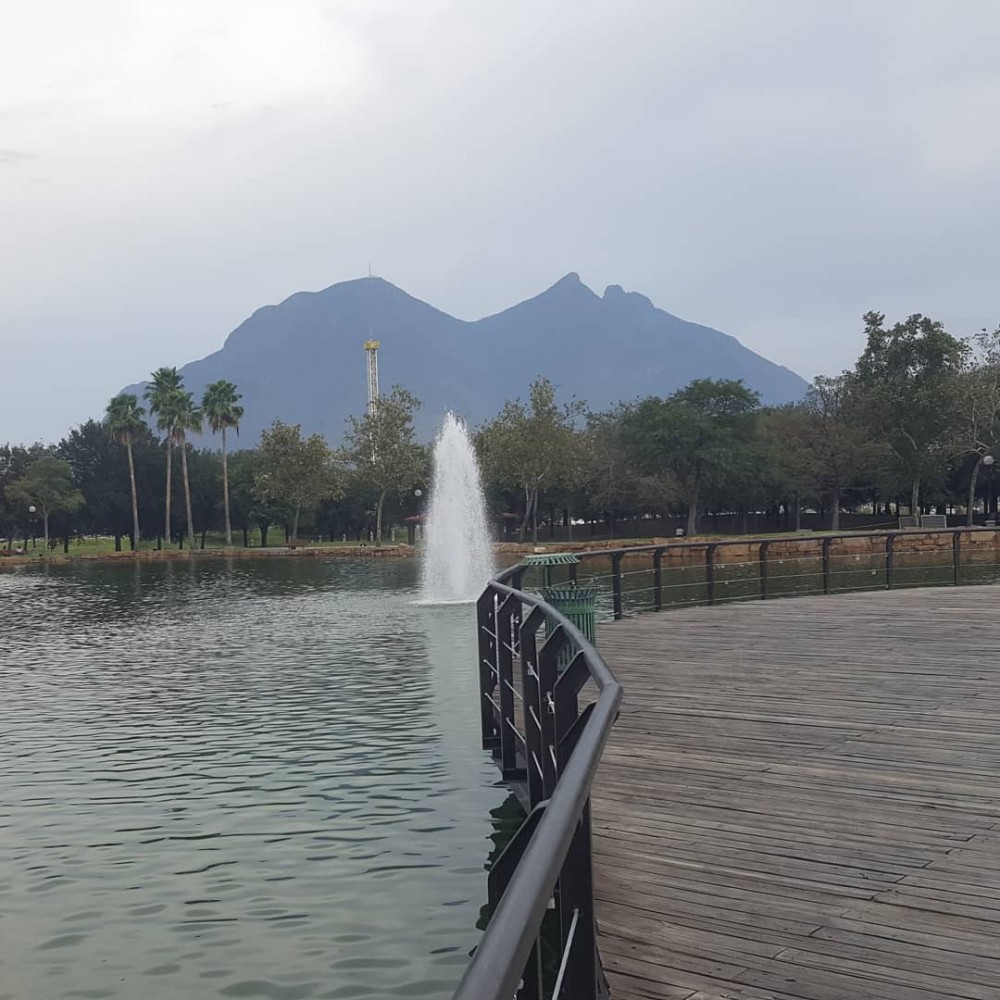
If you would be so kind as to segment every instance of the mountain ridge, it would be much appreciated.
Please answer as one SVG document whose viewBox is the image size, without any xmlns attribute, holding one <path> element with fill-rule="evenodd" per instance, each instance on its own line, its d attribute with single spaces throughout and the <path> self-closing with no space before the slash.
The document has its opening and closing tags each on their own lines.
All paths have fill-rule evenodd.
<svg viewBox="0 0 1000 1000">
<path fill-rule="evenodd" d="M 417 428 L 426 437 L 449 407 L 476 424 L 494 415 L 508 398 L 524 397 L 531 379 L 547 375 L 565 394 L 586 400 L 595 410 L 650 394 L 667 395 L 696 378 L 741 378 L 769 404 L 801 399 L 808 385 L 797 374 L 754 353 L 729 334 L 678 318 L 655 305 L 646 295 L 611 284 L 599 296 L 570 271 L 539 294 L 479 319 L 462 321 L 379 277 L 356 278 L 318 290 L 296 292 L 279 302 L 259 307 L 226 336 L 221 348 L 180 367 L 187 388 L 199 399 L 207 383 L 223 377 L 238 384 L 246 413 L 240 436 L 252 441 L 277 417 L 338 442 L 349 414 L 363 414 L 366 404 L 364 340 L 379 339 L 382 390 L 401 382 L 424 402 Z M 145 383 L 139 382 L 124 390 L 141 394 Z"/>
</svg>

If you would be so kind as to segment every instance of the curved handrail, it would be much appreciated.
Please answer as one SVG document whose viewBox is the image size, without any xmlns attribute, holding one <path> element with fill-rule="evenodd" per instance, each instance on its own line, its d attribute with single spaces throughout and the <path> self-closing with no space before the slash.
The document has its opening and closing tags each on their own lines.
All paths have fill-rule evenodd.
<svg viewBox="0 0 1000 1000">
<path fill-rule="evenodd" d="M 583 660 L 590 678 L 597 684 L 598 697 L 550 795 L 520 859 L 454 995 L 454 1000 L 508 1000 L 515 996 L 555 888 L 582 819 L 589 825 L 588 803 L 592 783 L 622 698 L 622 686 L 592 645 L 568 618 L 537 595 L 530 594 L 507 584 L 522 568 L 515 565 L 490 581 L 486 593 L 493 592 L 497 598 L 512 598 L 544 615 L 547 621 L 561 630 Z"/>
</svg>

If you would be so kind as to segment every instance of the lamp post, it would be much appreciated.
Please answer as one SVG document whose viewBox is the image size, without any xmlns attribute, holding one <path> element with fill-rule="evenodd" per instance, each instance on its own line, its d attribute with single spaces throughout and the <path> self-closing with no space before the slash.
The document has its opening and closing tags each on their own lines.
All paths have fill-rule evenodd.
<svg viewBox="0 0 1000 1000">
<path fill-rule="evenodd" d="M 32 536 L 32 547 L 36 549 L 37 545 L 35 530 L 34 526 L 35 522 L 35 514 L 37 509 L 35 505 L 29 505 L 28 510 L 30 516 L 29 521 L 29 530 Z M 27 549 L 27 538 L 26 540 L 25 549 Z"/>
<path fill-rule="evenodd" d="M 987 494 L 985 510 L 985 521 L 987 526 L 995 526 L 995 517 L 992 516 L 993 500 L 993 468 L 995 461 L 994 456 L 988 454 L 983 456 L 982 461 L 987 469 Z"/>
</svg>

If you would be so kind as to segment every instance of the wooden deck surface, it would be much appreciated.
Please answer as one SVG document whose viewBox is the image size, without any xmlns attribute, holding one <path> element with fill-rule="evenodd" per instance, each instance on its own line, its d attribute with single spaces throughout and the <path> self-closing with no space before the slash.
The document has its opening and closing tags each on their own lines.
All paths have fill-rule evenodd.
<svg viewBox="0 0 1000 1000">
<path fill-rule="evenodd" d="M 625 687 L 625 704 L 599 772 L 593 800 L 596 895 L 601 952 L 615 999 L 668 998 L 695 1000 L 928 1000 L 939 997 L 1000 999 L 1000 587 L 986 586 L 813 597 L 650 614 L 601 627 L 598 646 Z"/>
</svg>

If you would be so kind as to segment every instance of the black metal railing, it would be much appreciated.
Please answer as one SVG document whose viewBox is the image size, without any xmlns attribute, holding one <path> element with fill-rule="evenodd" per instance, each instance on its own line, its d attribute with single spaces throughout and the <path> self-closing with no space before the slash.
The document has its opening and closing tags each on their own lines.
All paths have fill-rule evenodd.
<svg viewBox="0 0 1000 1000">
<path fill-rule="evenodd" d="M 622 697 L 622 688 L 595 649 L 567 618 L 537 596 L 520 590 L 524 568 L 515 566 L 490 583 L 477 603 L 480 687 L 483 747 L 491 750 L 505 780 L 513 787 L 526 811 L 526 819 L 490 869 L 488 880 L 490 922 L 454 996 L 455 1000 L 594 1000 L 607 993 L 597 948 L 592 881 L 590 789 Z M 579 701 L 587 688 L 595 696 L 581 709 Z"/>
<path fill-rule="evenodd" d="M 489 923 L 453 1000 L 597 1000 L 607 993 L 596 941 L 591 852 L 590 789 L 622 697 L 622 688 L 597 651 L 566 617 L 539 597 L 522 589 L 526 568 L 518 564 L 491 581 L 477 603 L 482 740 L 525 809 L 526 818 L 492 866 L 488 876 Z M 997 528 L 964 527 L 662 543 L 578 552 L 581 564 L 566 566 L 569 580 L 602 584 L 609 600 L 605 617 L 616 619 L 641 611 L 798 595 L 913 586 L 997 581 Z M 600 559 L 610 562 L 609 574 L 587 572 Z M 588 687 L 596 696 L 581 709 L 580 697 Z"/>
<path fill-rule="evenodd" d="M 605 597 L 603 617 L 617 620 L 629 614 L 685 606 L 707 605 L 779 597 L 918 586 L 988 583 L 999 580 L 997 527 L 963 527 L 959 528 L 808 534 L 752 539 L 658 543 L 577 552 L 582 564 L 571 568 L 570 579 L 602 586 Z M 607 564 L 608 572 L 600 572 L 602 562 Z"/>
</svg>

